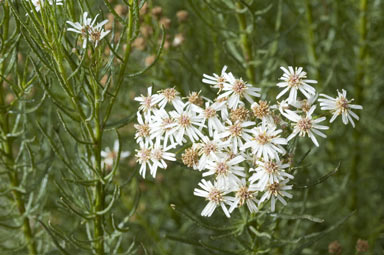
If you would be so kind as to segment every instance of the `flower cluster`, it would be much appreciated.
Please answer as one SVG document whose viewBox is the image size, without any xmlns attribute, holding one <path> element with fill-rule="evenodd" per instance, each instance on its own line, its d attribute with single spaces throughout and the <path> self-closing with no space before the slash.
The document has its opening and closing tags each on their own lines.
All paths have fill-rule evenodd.
<svg viewBox="0 0 384 255">
<path fill-rule="evenodd" d="M 298 136 L 309 138 L 315 146 L 319 146 L 318 136 L 326 138 L 324 131 L 329 127 L 321 124 L 327 117 L 315 113 L 317 108 L 316 101 L 320 102 L 321 110 L 329 111 L 333 114 L 330 123 L 340 114 L 344 123 L 351 122 L 354 127 L 353 118 L 358 119 L 357 115 L 350 110 L 363 108 L 358 105 L 350 104 L 351 100 L 347 100 L 345 89 L 336 99 L 320 93 L 321 99 L 317 100 L 316 89 L 308 84 L 316 84 L 318 81 L 308 79 L 302 67 L 296 68 L 291 67 L 281 67 L 284 73 L 277 86 L 284 88 L 278 95 L 276 100 L 288 93 L 289 97 L 273 104 L 266 100 L 260 89 L 235 76 L 224 67 L 220 74 L 204 75 L 203 82 L 218 90 L 217 97 L 213 100 L 200 96 L 200 93 L 193 92 L 185 99 L 173 88 L 167 88 L 153 95 L 152 88 L 147 89 L 149 94 L 134 98 L 141 104 L 137 113 L 136 138 L 139 148 L 136 153 L 137 161 L 141 164 L 140 173 L 145 179 L 147 168 L 154 178 L 158 169 L 167 167 L 166 160 L 175 161 L 177 156 L 171 150 L 180 145 L 190 145 L 180 156 L 186 166 L 202 172 L 203 178 L 194 191 L 194 195 L 205 198 L 208 202 L 200 215 L 211 216 L 217 207 L 221 208 L 228 218 L 235 208 L 246 205 L 250 212 L 257 212 L 266 201 L 271 201 L 271 211 L 275 210 L 277 200 L 286 205 L 286 199 L 293 197 L 289 192 L 293 187 L 288 183 L 294 178 L 292 170 L 292 154 L 289 149 L 291 141 Z M 298 95 L 298 91 L 305 97 Z"/>
</svg>

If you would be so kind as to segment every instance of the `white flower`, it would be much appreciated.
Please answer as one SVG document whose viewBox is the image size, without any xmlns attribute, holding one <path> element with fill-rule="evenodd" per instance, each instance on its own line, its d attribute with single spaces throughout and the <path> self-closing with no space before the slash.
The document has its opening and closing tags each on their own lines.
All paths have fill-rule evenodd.
<svg viewBox="0 0 384 255">
<path fill-rule="evenodd" d="M 235 109 L 241 101 L 241 98 L 244 97 L 248 102 L 253 103 L 254 101 L 252 98 L 252 96 L 256 97 L 260 97 L 260 93 L 261 89 L 260 88 L 256 88 L 249 84 L 248 84 L 241 79 L 236 79 L 231 72 L 224 75 L 227 81 L 227 82 L 224 83 L 224 86 L 222 90 L 226 92 L 217 97 L 219 99 L 228 97 L 228 107 L 231 109 Z"/>
<path fill-rule="evenodd" d="M 224 82 L 228 81 L 225 78 L 227 66 L 224 66 L 222 69 L 221 74 L 220 76 L 214 73 L 213 76 L 207 75 L 208 74 L 203 74 L 203 77 L 202 82 L 208 84 L 212 85 L 213 88 L 215 88 L 219 89 L 219 93 L 223 88 L 224 86 Z"/>
<path fill-rule="evenodd" d="M 248 179 L 252 183 L 257 182 L 256 185 L 260 190 L 265 190 L 266 186 L 270 184 L 277 182 L 277 183 L 286 179 L 287 178 L 291 179 L 295 178 L 291 175 L 285 172 L 284 168 L 285 169 L 289 167 L 289 164 L 284 164 L 279 160 L 270 160 L 266 161 L 257 161 L 256 163 L 258 166 L 254 169 L 251 168 L 250 171 L 257 171 Z"/>
<path fill-rule="evenodd" d="M 317 92 L 312 86 L 308 85 L 308 83 L 317 83 L 317 80 L 308 80 L 305 72 L 304 72 L 302 67 L 295 67 L 295 69 L 290 65 L 287 70 L 285 67 L 280 67 L 284 72 L 283 76 L 279 79 L 284 81 L 277 83 L 277 86 L 282 88 L 285 87 L 278 95 L 276 99 L 280 98 L 283 95 L 290 90 L 288 99 L 288 103 L 291 104 L 295 103 L 297 98 L 297 91 L 300 90 L 303 95 L 308 99 Z"/>
<path fill-rule="evenodd" d="M 231 159 L 228 159 L 228 155 L 223 154 L 218 156 L 214 155 L 213 160 L 208 161 L 206 167 L 208 171 L 203 173 L 202 176 L 204 177 L 212 175 L 215 175 L 218 184 L 224 187 L 228 187 L 235 182 L 241 180 L 237 177 L 245 177 L 246 175 L 244 171 L 244 168 L 237 165 L 245 160 L 243 156 L 237 156 Z"/>
<path fill-rule="evenodd" d="M 208 132 L 209 136 L 212 137 L 213 133 L 213 131 L 217 131 L 219 132 L 224 131 L 225 127 L 222 123 L 220 119 L 218 118 L 217 111 L 222 108 L 225 104 L 225 102 L 221 102 L 221 103 L 216 102 L 212 104 L 209 103 L 211 102 L 205 102 L 205 107 L 200 114 L 200 116 L 202 119 L 202 125 L 203 123 L 204 125 L 207 120 Z"/>
<path fill-rule="evenodd" d="M 107 168 L 111 168 L 113 165 L 115 159 L 117 158 L 119 149 L 119 141 L 117 140 L 115 140 L 112 152 L 109 147 L 106 147 L 104 151 L 103 149 L 101 152 L 101 157 L 103 157 L 103 162 L 106 166 Z M 120 153 L 120 159 L 123 159 L 128 157 L 131 153 L 128 151 L 124 151 Z"/>
<path fill-rule="evenodd" d="M 167 151 L 175 147 L 174 143 L 168 146 L 169 147 L 164 147 L 160 144 L 160 140 L 156 140 L 158 141 L 153 147 L 151 151 L 151 160 L 153 163 L 151 169 L 150 167 L 151 174 L 154 178 L 156 177 L 157 169 L 158 167 L 164 169 L 168 168 L 167 167 L 165 160 L 173 161 L 177 161 L 174 153 L 168 152 Z"/>
<path fill-rule="evenodd" d="M 152 144 L 152 141 L 150 135 L 151 130 L 148 122 L 143 120 L 142 116 L 140 112 L 137 112 L 137 118 L 138 124 L 134 124 L 135 130 L 136 128 L 135 138 L 137 143 L 148 143 Z"/>
<path fill-rule="evenodd" d="M 310 110 L 304 115 L 306 116 L 300 116 L 296 113 L 290 110 L 286 110 L 286 114 L 283 115 L 295 123 L 294 129 L 292 134 L 287 138 L 288 141 L 295 137 L 298 133 L 301 137 L 302 136 L 308 135 L 316 146 L 318 147 L 319 145 L 316 138 L 313 134 L 316 134 L 324 138 L 327 136 L 318 130 L 325 130 L 329 129 L 329 127 L 317 124 L 327 119 L 323 117 L 316 119 L 312 119 L 312 114 L 316 108 L 316 106 L 312 106 Z"/>
<path fill-rule="evenodd" d="M 201 143 L 195 144 L 193 145 L 199 150 L 199 154 L 201 155 L 200 161 L 199 159 L 198 169 L 201 170 L 207 165 L 208 161 L 213 160 L 217 157 L 219 153 L 221 153 L 223 149 L 228 148 L 230 145 L 228 141 L 223 141 L 217 138 L 212 140 L 211 141 L 208 137 L 204 136 Z"/>
<path fill-rule="evenodd" d="M 163 140 L 163 146 L 167 148 L 168 140 L 173 144 L 175 143 L 175 139 L 171 131 L 172 128 L 169 127 L 169 125 L 175 123 L 174 119 L 169 116 L 168 112 L 163 109 L 155 109 L 151 120 L 152 120 L 150 124 L 150 139 Z"/>
<path fill-rule="evenodd" d="M 148 144 L 142 143 L 140 145 L 140 149 L 138 150 L 136 150 L 136 154 L 137 162 L 142 165 L 141 166 L 139 172 L 142 177 L 145 178 L 147 168 L 147 164 L 150 169 L 152 168 L 151 162 L 152 150 Z"/>
<path fill-rule="evenodd" d="M 179 92 L 177 91 L 173 88 L 168 88 L 161 91 L 159 91 L 158 99 L 159 103 L 158 104 L 160 108 L 164 109 L 167 104 L 168 103 L 172 103 L 172 104 L 176 110 L 180 111 L 184 108 L 184 104 L 181 99 L 179 95 Z"/>
<path fill-rule="evenodd" d="M 350 109 L 358 109 L 360 110 L 364 108 L 360 105 L 353 104 L 349 104 L 354 100 L 349 100 L 346 98 L 346 94 L 347 94 L 346 90 L 342 89 L 342 92 L 337 91 L 338 93 L 338 97 L 334 98 L 324 94 L 320 94 L 320 96 L 325 97 L 318 100 L 320 102 L 321 110 L 330 110 L 333 114 L 332 118 L 330 119 L 330 123 L 331 123 L 335 120 L 337 116 L 342 115 L 342 120 L 345 125 L 347 125 L 349 121 L 353 125 L 351 126 L 355 127 L 355 122 L 354 124 L 353 118 L 354 118 L 359 121 L 359 117 Z"/>
<path fill-rule="evenodd" d="M 257 158 L 263 157 L 264 160 L 275 159 L 279 159 L 279 154 L 285 154 L 286 152 L 284 148 L 280 145 L 287 145 L 287 140 L 279 135 L 282 131 L 281 129 L 277 130 L 275 125 L 267 124 L 266 122 L 262 122 L 262 125 L 254 128 L 252 130 L 253 137 L 246 142 L 241 148 L 241 151 L 251 147 L 253 153 Z"/>
<path fill-rule="evenodd" d="M 262 197 L 261 197 L 259 201 L 259 205 L 265 201 L 271 199 L 271 211 L 273 212 L 275 211 L 276 199 L 277 199 L 282 203 L 285 205 L 287 204 L 286 200 L 282 197 L 292 198 L 292 196 L 290 193 L 286 192 L 286 190 L 290 190 L 292 189 L 292 185 L 286 185 L 289 180 L 287 179 L 282 182 L 278 183 L 278 182 L 273 183 L 268 185 L 266 190 Z"/>
<path fill-rule="evenodd" d="M 176 121 L 173 123 L 168 125 L 167 127 L 172 128 L 170 132 L 174 135 L 177 143 L 182 145 L 183 141 L 184 135 L 187 135 L 192 142 L 197 141 L 204 136 L 200 130 L 195 126 L 206 127 L 202 123 L 201 117 L 197 116 L 195 112 L 192 109 L 184 111 L 185 110 L 178 111 L 174 111 L 170 112 L 171 117 Z"/>
<path fill-rule="evenodd" d="M 228 137 L 230 144 L 232 144 L 232 149 L 234 153 L 238 153 L 238 149 L 242 147 L 244 145 L 243 140 L 245 141 L 249 141 L 252 137 L 251 135 L 253 131 L 247 127 L 254 125 L 255 125 L 255 122 L 245 121 L 247 122 L 242 122 L 236 121 L 238 122 L 233 123 L 229 120 L 227 120 L 228 126 L 225 127 L 225 131 L 217 135 L 217 137 L 223 139 Z"/>
<path fill-rule="evenodd" d="M 40 12 L 41 9 L 44 5 L 46 0 L 29 0 L 33 5 L 35 8 L 36 12 Z M 57 1 L 52 0 L 48 0 L 48 2 L 51 6 L 52 5 L 55 3 L 57 5 L 63 5 L 63 0 L 55 0 Z"/>
<path fill-rule="evenodd" d="M 202 179 L 200 183 L 198 184 L 201 188 L 202 189 L 196 188 L 194 190 L 194 195 L 202 197 L 209 201 L 201 213 L 202 216 L 205 216 L 210 217 L 218 206 L 220 206 L 225 214 L 229 219 L 230 215 L 230 214 L 226 206 L 226 204 L 230 204 L 230 197 L 225 195 L 229 193 L 229 191 L 224 189 L 224 188 L 219 185 L 216 182 L 213 184 L 209 181 Z"/>
<path fill-rule="evenodd" d="M 253 189 L 247 186 L 246 181 L 245 179 L 242 179 L 238 182 L 236 182 L 236 185 L 230 190 L 235 193 L 235 197 L 232 199 L 230 209 L 229 207 L 229 212 L 232 213 L 232 212 L 235 208 L 240 207 L 246 204 L 248 208 L 251 213 L 254 213 L 258 211 L 258 207 L 257 205 L 258 201 L 256 198 L 257 189 Z"/>
<path fill-rule="evenodd" d="M 150 120 L 151 111 L 152 111 L 155 109 L 157 109 L 156 106 L 160 99 L 157 94 L 152 95 L 152 87 L 148 87 L 147 92 L 147 96 L 142 95 L 139 97 L 135 97 L 134 100 L 139 102 L 140 104 L 139 110 L 143 111 L 145 119 L 148 121 Z"/>
<path fill-rule="evenodd" d="M 98 15 L 92 20 L 91 18 L 87 18 L 88 14 L 87 12 L 84 12 L 81 18 L 81 21 L 79 22 L 74 23 L 70 21 L 66 22 L 74 28 L 68 28 L 67 31 L 71 31 L 77 33 L 81 35 L 83 39 L 83 48 L 87 48 L 86 47 L 87 40 L 95 43 L 96 48 L 100 40 L 104 38 L 111 31 L 104 31 L 103 27 L 108 21 L 109 20 L 105 20 L 95 25 Z"/>
</svg>

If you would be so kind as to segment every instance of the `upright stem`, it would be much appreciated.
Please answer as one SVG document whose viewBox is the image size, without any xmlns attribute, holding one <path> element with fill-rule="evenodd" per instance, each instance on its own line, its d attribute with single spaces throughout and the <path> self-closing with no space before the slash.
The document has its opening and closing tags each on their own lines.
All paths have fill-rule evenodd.
<svg viewBox="0 0 384 255">
<path fill-rule="evenodd" d="M 115 96 L 111 98 L 111 101 L 107 108 L 103 121 L 103 125 L 105 124 L 109 117 L 111 113 L 114 104 L 116 100 L 123 81 L 124 81 L 124 74 L 127 67 L 131 51 L 131 40 L 133 32 L 133 12 L 132 8 L 129 8 L 128 17 L 128 23 L 127 32 L 126 37 L 127 35 L 126 47 L 122 64 L 117 77 Z M 133 7 L 133 4 L 138 5 L 138 0 L 129 0 L 129 4 Z"/>
<path fill-rule="evenodd" d="M 17 206 L 20 216 L 23 217 L 23 223 L 22 225 L 23 229 L 24 237 L 27 243 L 28 250 L 30 255 L 36 255 L 37 253 L 36 244 L 35 246 L 31 225 L 29 219 L 25 214 L 26 210 L 25 207 L 25 203 L 21 193 L 15 188 L 19 188 L 20 183 L 19 181 L 17 169 L 15 167 L 14 157 L 12 152 L 12 148 L 13 144 L 12 138 L 5 136 L 9 133 L 10 127 L 10 122 L 7 110 L 6 109 L 6 103 L 4 89 L 4 80 L 0 77 L 0 105 L 2 110 L 0 112 L 0 122 L 1 132 L 3 136 L 1 144 L 3 152 L 3 161 L 8 169 L 6 170 L 12 170 L 8 172 L 8 177 L 11 185 L 14 189 L 12 190 L 12 194 Z M 3 38 L 3 42 L 5 42 L 8 36 L 9 16 L 9 5 L 8 1 L 5 1 L 4 6 L 4 23 L 2 24 L 3 32 L 2 34 Z M 0 72 L 2 76 L 5 76 L 5 62 L 3 62 L 0 67 Z M 4 55 L 4 51 L 8 48 L 4 46 L 4 49 L 1 55 Z"/>
<path fill-rule="evenodd" d="M 359 50 L 357 62 L 356 78 L 355 83 L 355 95 L 356 103 L 363 104 L 364 100 L 363 90 L 364 86 L 365 70 L 365 60 L 367 52 L 367 42 L 366 44 L 367 36 L 367 8 L 368 0 L 360 0 L 360 8 L 359 31 Z M 358 170 L 360 159 L 361 152 L 359 147 L 361 143 L 361 132 L 359 128 L 354 128 L 354 134 L 355 154 L 353 159 L 351 171 L 351 179 L 353 187 L 352 192 L 352 196 L 351 209 L 356 210 L 358 206 L 358 174 L 359 176 Z"/>
<path fill-rule="evenodd" d="M 104 178 L 104 173 L 101 166 L 101 146 L 103 131 L 100 125 L 100 98 L 98 85 L 94 83 L 95 103 L 95 109 L 94 124 L 95 122 L 94 132 L 95 142 L 94 147 L 95 165 L 95 169 L 99 172 L 101 177 Z M 94 229 L 95 249 L 98 254 L 104 254 L 104 230 L 103 226 L 104 222 L 104 218 L 103 215 L 96 215 L 94 222 Z M 95 192 L 95 200 L 94 209 L 96 213 L 103 210 L 105 206 L 105 199 L 104 184 L 98 181 Z"/>
<path fill-rule="evenodd" d="M 244 59 L 246 66 L 246 73 L 248 80 L 252 82 L 253 83 L 255 83 L 255 74 L 254 69 L 251 64 L 251 62 L 253 59 L 253 54 L 252 47 L 247 31 L 247 21 L 245 13 L 243 13 L 237 12 L 237 18 L 241 34 L 240 35 L 240 43 L 242 50 Z M 245 6 L 240 2 L 236 2 L 236 6 L 238 10 L 242 10 Z"/>
<path fill-rule="evenodd" d="M 308 52 L 311 62 L 315 69 L 315 76 L 317 80 L 319 80 L 318 61 L 318 57 L 316 53 L 316 48 L 313 24 L 313 15 L 312 11 L 311 2 L 310 0 L 305 0 L 306 13 L 307 23 L 306 21 L 307 37 L 308 42 L 307 44 Z"/>
</svg>

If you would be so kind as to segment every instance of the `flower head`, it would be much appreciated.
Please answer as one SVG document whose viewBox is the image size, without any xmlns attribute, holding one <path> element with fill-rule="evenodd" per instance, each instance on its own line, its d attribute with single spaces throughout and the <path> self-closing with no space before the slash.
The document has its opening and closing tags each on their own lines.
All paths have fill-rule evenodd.
<svg viewBox="0 0 384 255">
<path fill-rule="evenodd" d="M 86 48 L 87 41 L 95 42 L 94 43 L 96 48 L 98 44 L 106 35 L 108 35 L 110 31 L 111 30 L 104 31 L 103 27 L 108 21 L 109 20 L 105 20 L 95 25 L 98 15 L 92 20 L 92 18 L 88 18 L 88 12 L 84 12 L 81 18 L 81 21 L 75 23 L 71 21 L 67 21 L 68 24 L 72 26 L 73 27 L 66 30 L 71 31 L 77 33 L 81 35 L 83 39 L 83 48 Z"/>
<path fill-rule="evenodd" d="M 196 196 L 204 197 L 208 202 L 208 203 L 205 207 L 201 213 L 202 216 L 205 216 L 210 217 L 218 206 L 220 206 L 225 214 L 229 219 L 230 215 L 230 214 L 226 206 L 226 204 L 230 204 L 230 197 L 225 195 L 231 192 L 227 190 L 216 182 L 215 181 L 212 185 L 211 181 L 206 181 L 203 178 L 199 184 L 200 188 L 195 188 L 194 193 L 195 197 Z"/>
<path fill-rule="evenodd" d="M 342 92 L 338 91 L 337 90 L 338 96 L 339 97 L 333 98 L 324 94 L 320 94 L 320 96 L 325 97 L 318 100 L 320 103 L 321 110 L 330 110 L 333 114 L 332 118 L 330 119 L 330 123 L 331 123 L 340 115 L 342 116 L 342 120 L 345 125 L 347 125 L 349 121 L 351 123 L 354 128 L 355 126 L 355 122 L 354 124 L 353 118 L 359 121 L 359 117 L 353 112 L 352 113 L 352 109 L 358 109 L 360 110 L 364 108 L 360 105 L 352 104 L 351 103 L 353 100 L 348 100 L 346 96 L 347 94 L 346 90 L 342 89 Z"/>
<path fill-rule="evenodd" d="M 326 130 L 330 128 L 327 126 L 317 124 L 327 119 L 325 117 L 321 117 L 313 120 L 312 115 L 313 113 L 316 108 L 316 106 L 312 106 L 311 108 L 304 116 L 300 116 L 296 113 L 290 110 L 286 110 L 286 113 L 283 115 L 286 117 L 290 120 L 295 123 L 294 125 L 294 129 L 292 133 L 287 139 L 288 141 L 295 137 L 298 133 L 300 136 L 304 136 L 308 135 L 316 146 L 318 147 L 319 145 L 317 140 L 314 134 L 318 135 L 322 137 L 326 138 L 326 135 L 320 131 L 318 130 Z"/>
<path fill-rule="evenodd" d="M 283 76 L 279 79 L 283 81 L 276 84 L 279 87 L 284 88 L 278 95 L 275 99 L 279 99 L 282 96 L 289 91 L 288 104 L 294 104 L 297 99 L 297 92 L 298 90 L 308 99 L 317 92 L 312 86 L 308 85 L 308 83 L 317 83 L 317 80 L 308 80 L 306 72 L 304 72 L 302 67 L 295 67 L 295 69 L 290 65 L 287 70 L 285 67 L 280 67 L 284 72 Z"/>
<path fill-rule="evenodd" d="M 101 151 L 101 155 L 103 159 L 103 162 L 107 168 L 107 169 L 111 169 L 113 165 L 115 160 L 117 159 L 119 151 L 119 141 L 117 140 L 115 140 L 113 148 L 113 150 L 109 150 L 111 149 L 108 147 Z M 120 153 L 120 159 L 123 159 L 128 157 L 128 156 L 132 153 L 128 151 L 124 151 Z"/>
</svg>

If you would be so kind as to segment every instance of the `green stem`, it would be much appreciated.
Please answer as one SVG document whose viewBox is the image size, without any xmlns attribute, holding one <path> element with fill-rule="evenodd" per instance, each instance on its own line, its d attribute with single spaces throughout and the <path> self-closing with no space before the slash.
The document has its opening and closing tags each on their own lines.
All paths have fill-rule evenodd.
<svg viewBox="0 0 384 255">
<path fill-rule="evenodd" d="M 124 76 L 128 63 L 131 51 L 131 40 L 133 32 L 133 8 L 129 7 L 128 20 L 128 24 L 126 36 L 127 36 L 126 41 L 126 47 L 122 64 L 119 72 L 117 78 L 116 88 L 115 90 L 114 97 L 111 98 L 111 101 L 108 106 L 103 121 L 103 126 L 104 126 L 110 115 L 114 104 L 117 98 L 119 91 L 124 80 Z M 129 0 L 129 2 L 130 6 L 137 5 L 138 5 L 138 0 Z M 137 19 L 136 22 L 138 22 Z"/>
<path fill-rule="evenodd" d="M 359 50 L 357 62 L 356 78 L 355 83 L 355 99 L 357 104 L 363 104 L 364 100 L 363 90 L 364 86 L 365 70 L 365 60 L 367 52 L 367 42 L 366 44 L 367 36 L 367 6 L 368 0 L 360 0 L 360 8 L 359 31 Z M 360 159 L 361 132 L 359 128 L 355 128 L 353 137 L 354 137 L 355 154 L 352 162 L 351 175 L 351 179 L 353 187 L 352 192 L 352 196 L 351 209 L 356 210 L 358 206 L 358 181 L 359 175 L 358 170 Z"/>
<path fill-rule="evenodd" d="M 249 81 L 254 84 L 256 82 L 255 79 L 255 73 L 251 63 L 253 60 L 253 53 L 251 44 L 249 36 L 247 32 L 247 21 L 245 13 L 243 13 L 237 12 L 237 18 L 240 30 L 240 42 L 246 67 L 246 74 Z M 238 2 L 236 4 L 238 11 L 244 9 L 244 5 L 242 3 Z"/>
<path fill-rule="evenodd" d="M 100 96 L 98 84 L 95 81 L 93 85 L 95 97 L 95 111 L 94 115 L 95 123 L 94 131 L 95 143 L 94 148 L 95 164 L 96 164 L 95 168 L 100 174 L 103 179 L 104 175 L 101 164 L 101 147 L 103 131 L 100 125 Z M 104 230 L 103 226 L 104 222 L 104 218 L 103 215 L 98 215 L 96 214 L 94 222 L 94 229 L 95 249 L 97 253 L 101 255 L 104 254 Z M 95 212 L 102 211 L 105 206 L 105 197 L 104 184 L 98 181 L 95 192 L 95 203 L 94 208 Z"/>
<path fill-rule="evenodd" d="M 307 35 L 308 44 L 307 42 L 308 52 L 308 54 L 310 58 L 310 60 L 315 69 L 315 76 L 317 80 L 319 80 L 318 61 L 318 57 L 316 52 L 316 48 L 313 24 L 313 15 L 312 11 L 311 2 L 310 0 L 305 0 L 306 13 L 307 23 L 306 21 Z"/>
<path fill-rule="evenodd" d="M 4 89 L 4 80 L 0 77 L 0 102 L 1 108 L 0 117 L 0 123 L 1 129 L 3 136 L 3 140 L 1 144 L 4 155 L 3 160 L 8 168 L 12 170 L 8 175 L 11 185 L 14 188 L 19 188 L 20 183 L 19 181 L 17 169 L 15 166 L 14 157 L 12 151 L 13 143 L 12 138 L 5 136 L 9 133 L 10 127 L 8 112 L 6 110 L 6 103 Z M 12 194 L 17 206 L 19 213 L 23 218 L 23 229 L 24 237 L 27 243 L 28 250 L 30 255 L 36 255 L 37 251 L 29 218 L 25 214 L 26 210 L 25 207 L 25 203 L 21 193 L 17 190 L 13 189 Z M 3 42 L 5 42 L 8 36 L 9 18 L 9 5 L 8 1 L 5 1 L 4 6 L 4 23 L 2 24 L 3 32 L 2 34 L 3 38 Z M 5 76 L 5 65 L 4 61 L 1 65 L 0 70 L 2 76 Z M 8 48 L 5 46 L 3 51 Z M 3 53 L 0 55 L 4 55 L 4 51 Z"/>
</svg>

